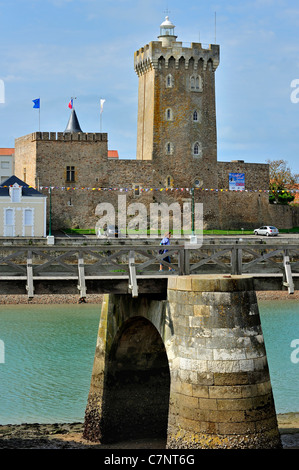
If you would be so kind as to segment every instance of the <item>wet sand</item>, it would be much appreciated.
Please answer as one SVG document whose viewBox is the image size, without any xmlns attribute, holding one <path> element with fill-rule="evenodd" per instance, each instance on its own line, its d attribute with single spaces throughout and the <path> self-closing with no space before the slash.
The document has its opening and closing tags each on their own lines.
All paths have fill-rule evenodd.
<svg viewBox="0 0 299 470">
<path fill-rule="evenodd" d="M 0 449 L 104 449 L 165 449 L 166 445 L 165 440 L 159 439 L 145 439 L 125 441 L 107 445 L 97 443 L 93 443 L 84 439 L 82 435 L 83 431 L 83 423 L 73 423 L 71 424 L 36 424 L 4 425 L 0 426 Z M 283 449 L 299 449 L 299 413 L 286 413 L 277 416 Z"/>
<path fill-rule="evenodd" d="M 79 303 L 79 295 L 60 295 L 54 294 L 52 295 L 36 295 L 32 300 L 28 300 L 28 297 L 25 295 L 12 295 L 0 296 L 0 305 L 25 304 L 74 304 Z M 257 291 L 256 293 L 258 300 L 299 300 L 299 291 L 295 291 L 294 294 L 289 294 L 288 291 Z M 103 298 L 103 294 L 89 294 L 86 298 L 86 303 L 97 304 L 102 303 Z"/>
</svg>

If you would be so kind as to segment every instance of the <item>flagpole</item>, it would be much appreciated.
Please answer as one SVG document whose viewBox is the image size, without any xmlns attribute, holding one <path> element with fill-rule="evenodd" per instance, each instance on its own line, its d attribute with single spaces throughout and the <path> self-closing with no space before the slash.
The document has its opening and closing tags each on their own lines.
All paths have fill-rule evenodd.
<svg viewBox="0 0 299 470">
<path fill-rule="evenodd" d="M 102 120 L 103 106 L 106 100 L 104 99 L 100 99 L 100 133 L 102 133 Z"/>
</svg>

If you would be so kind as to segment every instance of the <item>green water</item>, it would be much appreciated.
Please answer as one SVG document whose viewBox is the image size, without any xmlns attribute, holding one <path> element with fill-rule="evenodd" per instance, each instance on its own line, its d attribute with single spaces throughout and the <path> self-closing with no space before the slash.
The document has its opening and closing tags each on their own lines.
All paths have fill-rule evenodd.
<svg viewBox="0 0 299 470">
<path fill-rule="evenodd" d="M 0 340 L 4 346 L 4 362 L 0 364 L 0 424 L 75 422 L 83 422 L 90 382 L 101 306 L 92 304 L 69 305 L 0 305 Z M 283 302 L 274 302 L 264 301 L 259 303 L 262 324 L 276 409 L 278 413 L 299 411 L 298 393 L 299 389 L 299 363 L 292 362 L 291 355 L 293 349 L 290 345 L 293 339 L 299 339 L 299 311 L 298 302 L 293 301 Z"/>
<path fill-rule="evenodd" d="M 299 362 L 292 361 L 292 354 L 299 360 L 299 302 L 295 300 L 288 300 L 286 301 L 265 301 L 259 302 L 260 315 L 264 338 L 275 404 L 277 413 L 299 412 Z M 291 347 L 292 341 L 297 339 L 297 348 Z"/>
<path fill-rule="evenodd" d="M 32 305 L 0 306 L 0 339 L 4 342 L 5 350 L 5 362 L 0 365 L 0 424 L 40 423 L 73 422 L 83 421 L 91 377 L 100 313 L 100 305 L 80 304 L 78 305 Z"/>
</svg>

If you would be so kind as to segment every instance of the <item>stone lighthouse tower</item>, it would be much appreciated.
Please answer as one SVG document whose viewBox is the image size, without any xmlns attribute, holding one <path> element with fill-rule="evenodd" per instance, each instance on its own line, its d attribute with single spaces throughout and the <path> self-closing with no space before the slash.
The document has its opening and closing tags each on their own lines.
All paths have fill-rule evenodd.
<svg viewBox="0 0 299 470">
<path fill-rule="evenodd" d="M 167 185 L 182 186 L 197 186 L 206 185 L 212 187 L 217 187 L 217 145 L 215 99 L 215 72 L 219 63 L 219 45 L 211 45 L 204 49 L 201 43 L 192 43 L 187 47 L 183 47 L 183 43 L 177 41 L 174 25 L 167 16 L 165 20 L 160 26 L 160 34 L 157 41 L 153 41 L 135 52 L 134 61 L 135 70 L 139 78 L 137 137 L 137 160 L 153 160 L 156 176 L 160 176 L 161 184 L 165 184 L 165 178 L 168 177 Z"/>
</svg>

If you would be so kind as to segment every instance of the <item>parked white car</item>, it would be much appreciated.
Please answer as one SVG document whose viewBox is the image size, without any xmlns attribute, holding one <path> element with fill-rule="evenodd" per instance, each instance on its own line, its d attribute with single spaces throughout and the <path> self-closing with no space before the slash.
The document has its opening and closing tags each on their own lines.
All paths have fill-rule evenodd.
<svg viewBox="0 0 299 470">
<path fill-rule="evenodd" d="M 254 230 L 254 234 L 257 235 L 273 236 L 277 236 L 279 233 L 278 229 L 276 227 L 272 226 L 263 226 L 259 228 Z"/>
<path fill-rule="evenodd" d="M 107 225 L 103 230 L 99 229 L 97 233 L 98 238 L 101 238 L 102 236 L 112 238 L 117 238 L 122 236 L 121 232 L 117 226 L 111 225 Z"/>
</svg>

